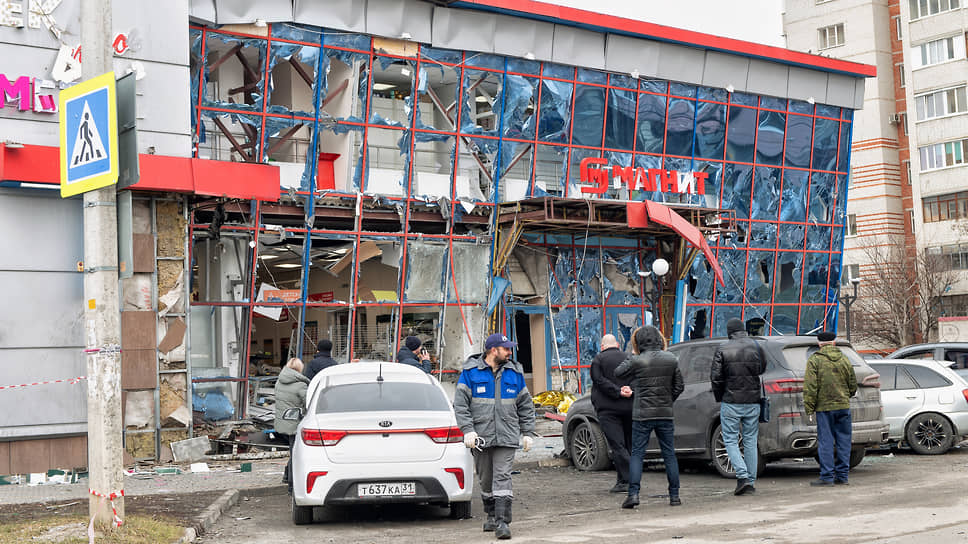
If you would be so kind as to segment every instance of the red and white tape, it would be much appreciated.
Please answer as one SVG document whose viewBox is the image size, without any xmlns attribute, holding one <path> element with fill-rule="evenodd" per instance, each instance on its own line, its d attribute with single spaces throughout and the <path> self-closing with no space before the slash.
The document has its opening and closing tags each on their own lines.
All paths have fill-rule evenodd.
<svg viewBox="0 0 968 544">
<path fill-rule="evenodd" d="M 122 488 L 122 490 L 108 494 L 101 493 L 89 488 L 90 494 L 109 501 L 111 505 L 114 523 L 119 529 L 123 523 L 122 519 L 118 516 L 116 507 L 114 501 L 114 499 L 125 496 Z M 92 518 L 92 524 L 94 519 Z"/>
<path fill-rule="evenodd" d="M 73 385 L 77 384 L 79 381 L 87 379 L 87 376 L 79 376 L 74 378 L 44 381 L 13 385 L 0 386 L 0 390 L 42 385 L 60 383 L 67 383 Z"/>
</svg>

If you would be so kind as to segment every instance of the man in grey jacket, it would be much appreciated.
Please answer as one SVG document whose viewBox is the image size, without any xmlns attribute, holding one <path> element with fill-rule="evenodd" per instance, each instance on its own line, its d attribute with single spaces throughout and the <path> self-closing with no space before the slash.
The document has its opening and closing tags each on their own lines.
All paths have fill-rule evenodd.
<svg viewBox="0 0 968 544">
<path fill-rule="evenodd" d="M 483 531 L 494 531 L 497 539 L 510 539 L 511 506 L 513 497 L 511 475 L 513 460 L 521 435 L 524 451 L 530 450 L 535 436 L 535 414 L 532 398 L 525 384 L 522 366 L 511 359 L 512 349 L 517 344 L 501 334 L 492 334 L 485 340 L 483 353 L 472 355 L 464 365 L 455 391 L 454 406 L 457 423 L 464 435 L 465 446 L 471 448 L 482 493 L 482 499 L 487 517 L 483 527 Z"/>
</svg>

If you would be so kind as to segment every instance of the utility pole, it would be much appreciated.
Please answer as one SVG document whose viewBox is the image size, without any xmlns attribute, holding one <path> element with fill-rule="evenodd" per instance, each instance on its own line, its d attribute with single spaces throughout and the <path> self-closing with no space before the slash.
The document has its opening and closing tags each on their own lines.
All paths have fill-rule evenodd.
<svg viewBox="0 0 968 544">
<path fill-rule="evenodd" d="M 124 519 L 123 482 L 123 456 L 121 406 L 120 314 L 119 310 L 116 185 L 84 193 L 83 203 L 84 243 L 84 286 L 88 389 L 88 466 L 91 494 L 89 498 L 90 513 L 100 528 L 116 527 L 115 518 Z M 112 0 L 81 0 L 81 48 L 82 74 L 84 80 L 113 71 L 111 47 Z M 115 495 L 113 503 L 106 498 Z"/>
</svg>

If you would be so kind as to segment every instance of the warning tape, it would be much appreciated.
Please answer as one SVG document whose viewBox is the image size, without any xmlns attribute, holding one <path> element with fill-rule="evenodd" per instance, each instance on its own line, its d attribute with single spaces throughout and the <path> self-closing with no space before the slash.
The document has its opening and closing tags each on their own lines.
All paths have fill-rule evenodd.
<svg viewBox="0 0 968 544">
<path fill-rule="evenodd" d="M 60 383 L 67 383 L 73 385 L 77 384 L 80 380 L 86 380 L 87 376 L 79 376 L 74 378 L 44 381 L 13 385 L 0 386 L 0 390 L 7 389 L 20 388 L 24 387 L 42 385 Z"/>
<path fill-rule="evenodd" d="M 89 493 L 100 498 L 108 500 L 110 502 L 115 525 L 119 528 L 122 526 L 123 522 L 118 515 L 114 500 L 124 496 L 124 490 L 122 490 L 108 494 L 101 493 L 89 488 Z M 92 516 L 92 525 L 94 519 Z"/>
</svg>

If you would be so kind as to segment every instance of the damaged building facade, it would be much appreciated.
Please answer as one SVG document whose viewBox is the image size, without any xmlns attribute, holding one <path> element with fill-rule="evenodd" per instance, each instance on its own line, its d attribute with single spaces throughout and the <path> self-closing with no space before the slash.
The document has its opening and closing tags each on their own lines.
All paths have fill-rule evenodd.
<svg viewBox="0 0 968 544">
<path fill-rule="evenodd" d="M 185 38 L 171 78 L 156 78 L 148 65 L 138 92 L 171 94 L 179 106 L 164 112 L 145 99 L 137 104 L 147 123 L 176 122 L 167 139 L 149 134 L 139 118 L 140 181 L 120 192 L 130 207 L 131 277 L 123 279 L 123 379 L 128 380 L 126 407 L 126 448 L 136 458 L 157 458 L 169 441 L 192 436 L 191 415 L 210 421 L 236 420 L 269 411 L 263 401 L 274 372 L 289 356 L 311 359 L 318 339 L 330 338 L 337 361 L 392 360 L 404 337 L 420 336 L 441 379 L 454 378 L 466 356 L 480 351 L 485 334 L 498 330 L 515 339 L 533 391 L 588 388 L 588 367 L 605 332 L 626 341 L 636 326 L 657 323 L 672 341 L 724 335 L 726 320 L 738 316 L 756 334 L 796 334 L 836 325 L 853 111 L 862 105 L 868 66 L 539 3 L 472 0 L 441 5 L 417 0 L 306 2 L 196 0 L 178 5 L 185 20 L 173 35 Z M 17 196 L 28 190 L 16 182 L 55 183 L 9 171 L 1 172 Z M 55 144 L 38 136 L 4 155 Z M 657 258 L 669 262 L 669 273 L 658 275 Z M 0 130 L 11 137 L 4 107 Z M 52 364 L 50 377 L 69 372 Z"/>
</svg>

